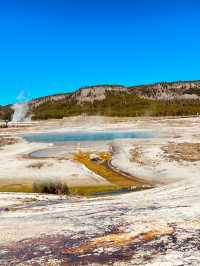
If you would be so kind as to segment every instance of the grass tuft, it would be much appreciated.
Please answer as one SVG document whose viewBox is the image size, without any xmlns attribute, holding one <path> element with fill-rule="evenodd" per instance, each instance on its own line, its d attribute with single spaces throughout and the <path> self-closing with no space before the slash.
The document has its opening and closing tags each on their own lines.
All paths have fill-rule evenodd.
<svg viewBox="0 0 200 266">
<path fill-rule="evenodd" d="M 42 181 L 40 182 L 34 182 L 32 188 L 32 192 L 35 193 L 55 194 L 62 195 L 60 194 L 66 195 L 70 194 L 68 186 L 66 184 L 59 181 Z"/>
</svg>

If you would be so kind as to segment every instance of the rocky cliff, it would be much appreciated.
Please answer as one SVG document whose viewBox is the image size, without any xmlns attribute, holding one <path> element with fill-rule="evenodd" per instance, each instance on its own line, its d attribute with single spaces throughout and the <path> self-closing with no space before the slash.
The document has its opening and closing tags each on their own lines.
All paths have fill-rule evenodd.
<svg viewBox="0 0 200 266">
<path fill-rule="evenodd" d="M 46 102 L 53 102 L 65 100 L 74 100 L 79 103 L 88 102 L 93 102 L 96 100 L 100 101 L 105 99 L 106 93 L 111 91 L 117 93 L 122 92 L 136 95 L 143 98 L 152 99 L 161 99 L 165 100 L 177 98 L 178 99 L 196 99 L 200 97 L 200 81 L 180 81 L 176 82 L 163 82 L 152 84 L 136 86 L 132 86 L 128 87 L 121 85 L 102 85 L 83 87 L 79 89 L 72 93 L 67 93 L 52 95 L 31 100 L 29 104 L 36 107 Z"/>
</svg>

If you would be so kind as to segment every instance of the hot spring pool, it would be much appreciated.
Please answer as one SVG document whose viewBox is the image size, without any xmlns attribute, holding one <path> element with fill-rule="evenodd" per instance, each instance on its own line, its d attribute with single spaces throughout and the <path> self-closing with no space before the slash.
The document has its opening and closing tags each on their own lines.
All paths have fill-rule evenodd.
<svg viewBox="0 0 200 266">
<path fill-rule="evenodd" d="M 83 141 L 105 141 L 117 139 L 136 139 L 151 138 L 155 135 L 151 132 L 135 131 L 136 132 L 130 131 L 95 131 L 93 132 L 75 132 L 53 133 L 39 133 L 25 134 L 24 133 L 23 138 L 29 142 L 53 143 L 63 142 L 74 141 L 80 142 Z"/>
</svg>

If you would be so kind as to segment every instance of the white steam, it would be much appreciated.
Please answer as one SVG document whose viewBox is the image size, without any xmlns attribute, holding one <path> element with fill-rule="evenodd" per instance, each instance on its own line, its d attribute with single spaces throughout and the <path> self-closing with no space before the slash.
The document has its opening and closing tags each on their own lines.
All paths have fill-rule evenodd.
<svg viewBox="0 0 200 266">
<path fill-rule="evenodd" d="M 26 101 L 26 97 L 25 96 L 24 91 L 21 91 L 17 97 L 17 100 L 22 102 L 17 103 L 13 106 L 14 112 L 12 119 L 12 122 L 23 122 L 25 120 L 27 112 L 28 112 L 28 107 L 29 109 L 27 102 L 24 101 Z"/>
</svg>

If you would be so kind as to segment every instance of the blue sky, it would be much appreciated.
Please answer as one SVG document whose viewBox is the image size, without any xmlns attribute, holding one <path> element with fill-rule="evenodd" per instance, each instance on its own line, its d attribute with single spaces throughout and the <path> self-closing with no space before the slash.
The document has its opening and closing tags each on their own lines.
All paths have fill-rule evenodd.
<svg viewBox="0 0 200 266">
<path fill-rule="evenodd" d="M 163 81 L 200 79 L 200 1 L 191 0 L 88 0 L 0 0 L 0 104 L 15 102 L 18 96 L 23 90 L 27 98 L 32 98 L 55 93 L 72 91 L 82 86 L 98 84 L 118 84 L 131 85 Z"/>
</svg>

